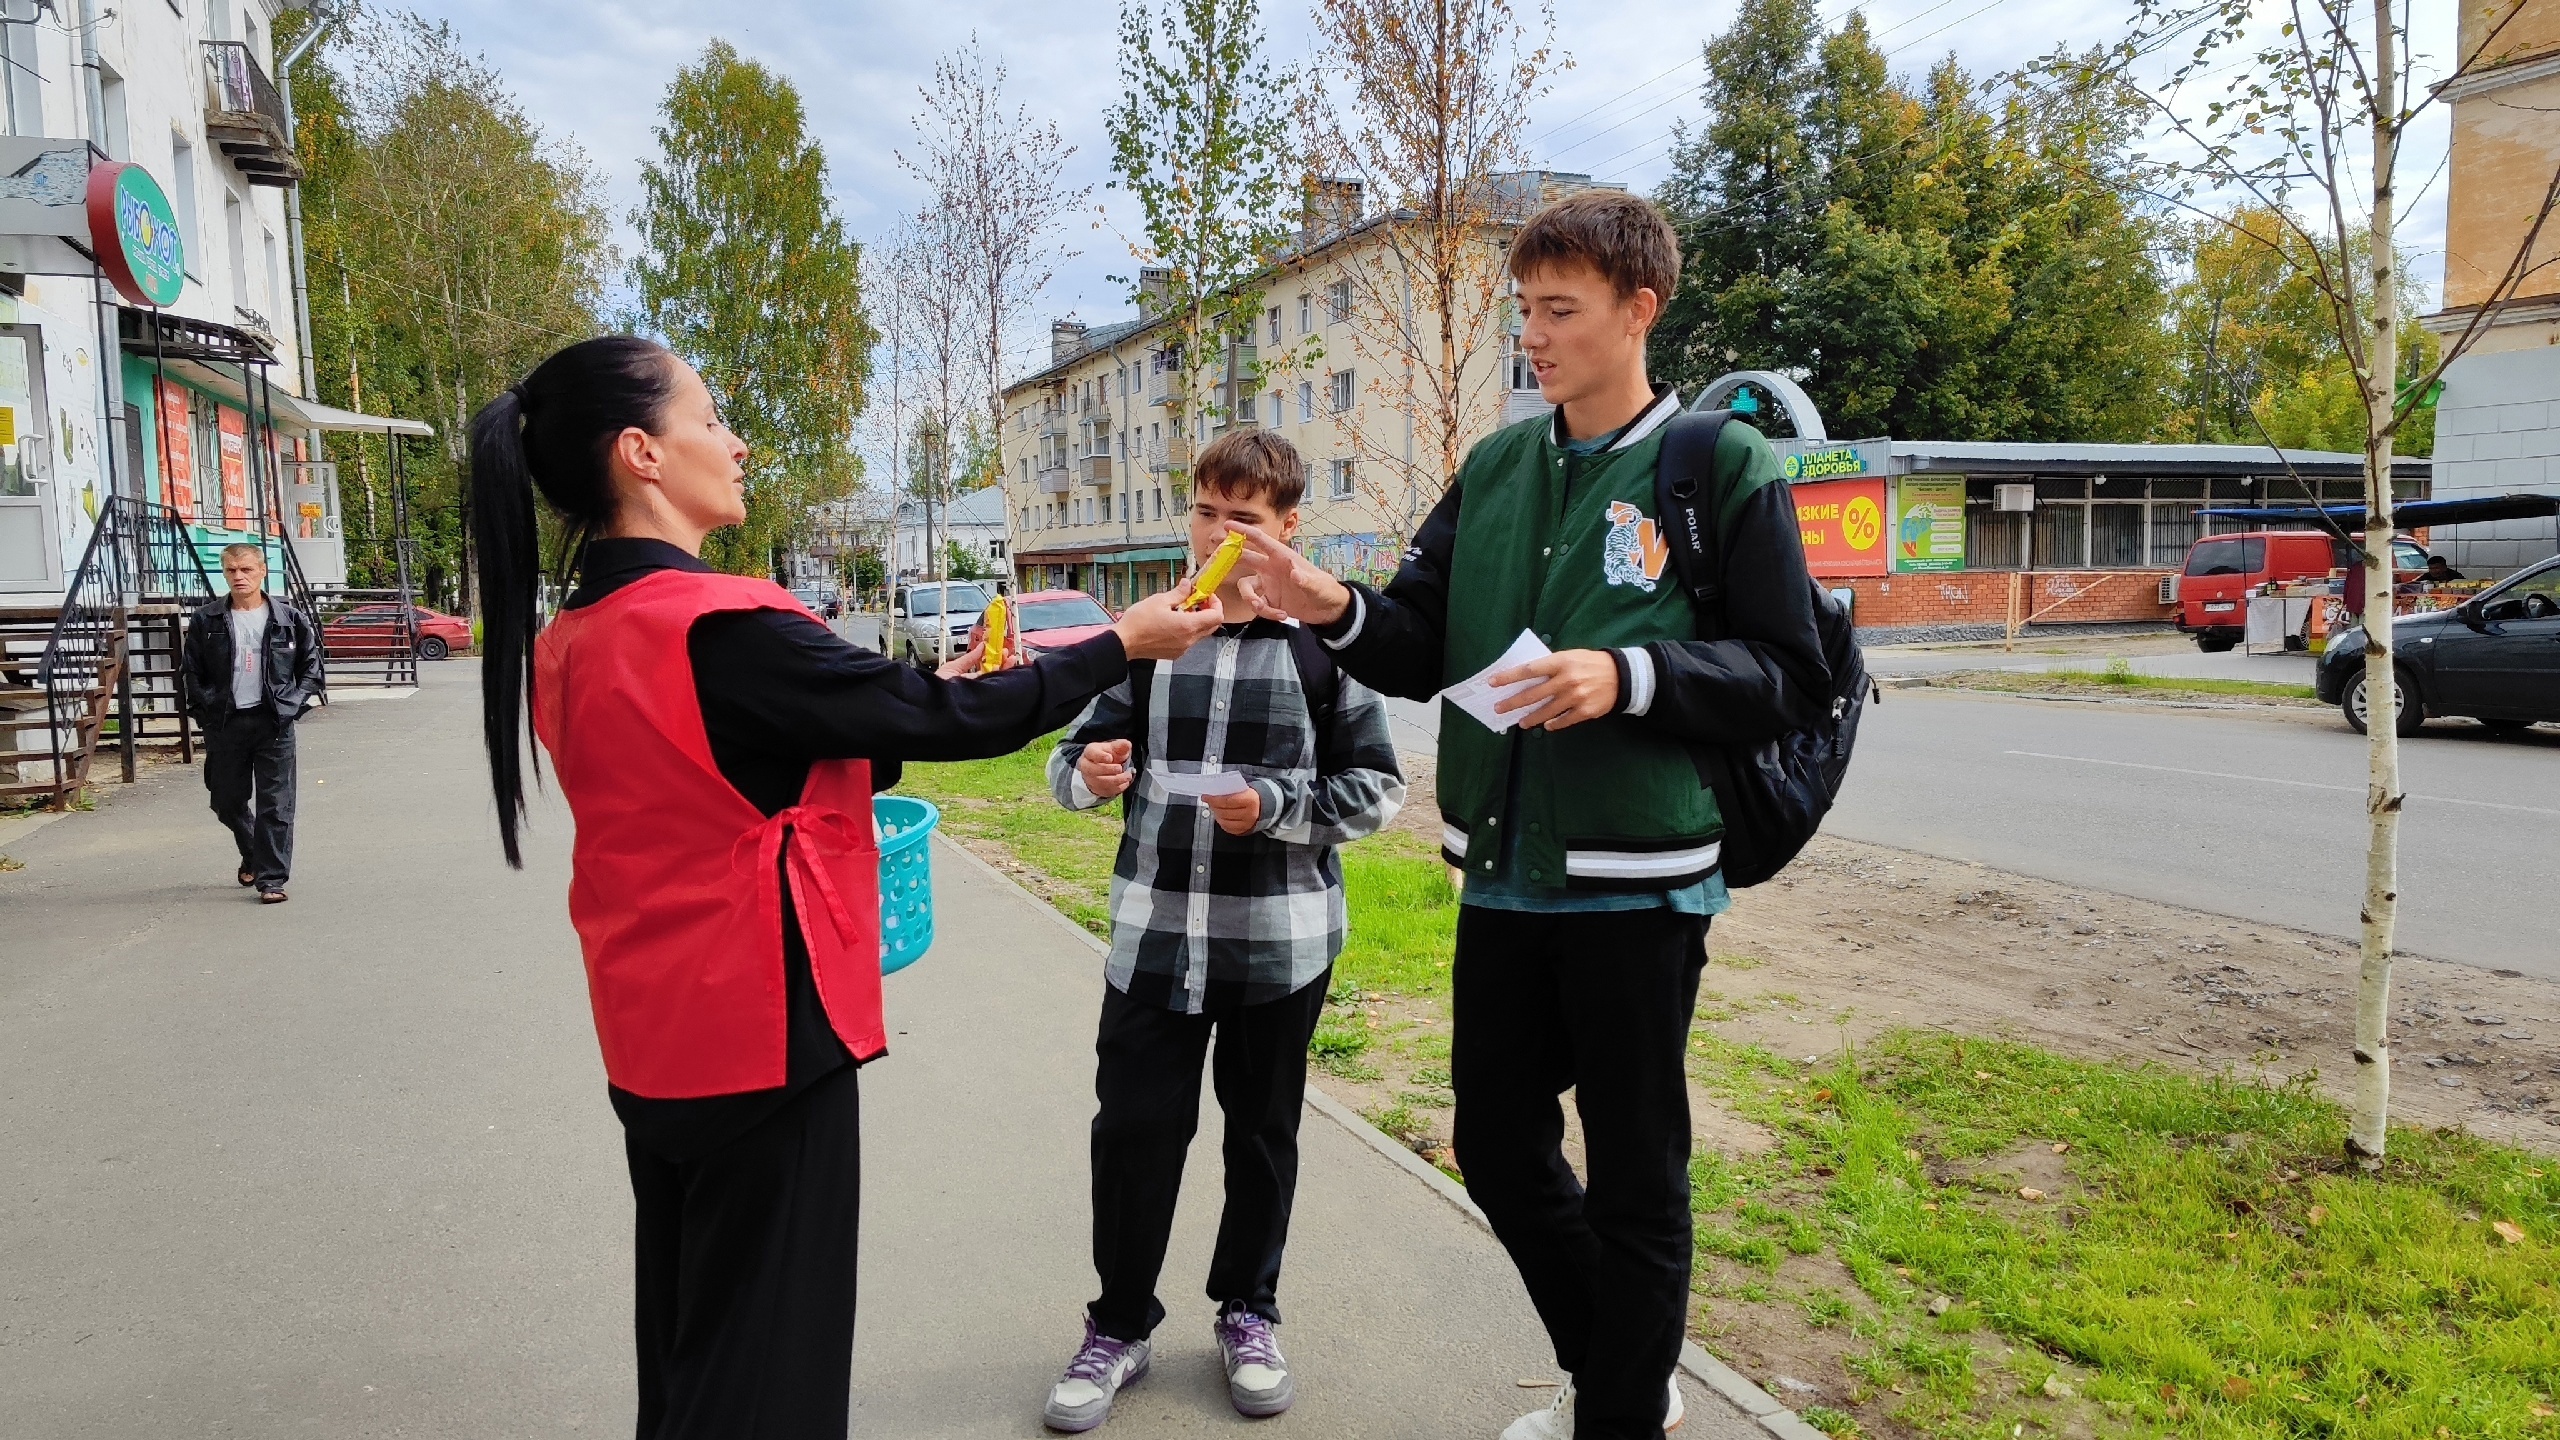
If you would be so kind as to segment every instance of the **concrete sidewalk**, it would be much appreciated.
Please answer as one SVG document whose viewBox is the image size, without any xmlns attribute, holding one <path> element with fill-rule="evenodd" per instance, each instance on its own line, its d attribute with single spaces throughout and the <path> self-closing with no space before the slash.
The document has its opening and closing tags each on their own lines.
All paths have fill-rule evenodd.
<svg viewBox="0 0 2560 1440">
<path fill-rule="evenodd" d="M 0 1365 L 10 1436 L 513 1436 L 629 1433 L 629 1196 L 563 907 L 568 823 L 556 803 L 539 807 L 523 875 L 500 864 L 478 766 L 475 663 L 430 666 L 413 702 L 320 713 L 303 730 L 303 818 L 292 904 L 262 909 L 240 892 L 194 771 L 171 769 L 10 845 L 25 870 L 0 876 L 0 1194 L 7 1218 Z M 855 1435 L 1029 1437 L 1088 1294 L 1085 1143 L 1100 964 L 1079 934 L 1011 884 L 947 847 L 936 856 L 940 939 L 928 960 L 889 982 L 893 1054 L 865 1071 L 864 1297 L 855 1364 Z M 1553 1361 L 1505 1257 L 1458 1209 L 1343 1125 L 1311 1113 L 1283 1306 L 1302 1399 L 1291 1414 L 1253 1427 L 1272 1436 L 1485 1437 L 1545 1399 Z M 1247 1427 L 1226 1405 L 1199 1285 L 1216 1219 L 1218 1167 L 1213 1110 L 1194 1149 L 1163 1293 L 1169 1311 L 1153 1376 L 1126 1396 L 1104 1435 L 1185 1436 Z M 1763 1435 L 1741 1411 L 1691 1385 L 1686 1437 Z"/>
</svg>

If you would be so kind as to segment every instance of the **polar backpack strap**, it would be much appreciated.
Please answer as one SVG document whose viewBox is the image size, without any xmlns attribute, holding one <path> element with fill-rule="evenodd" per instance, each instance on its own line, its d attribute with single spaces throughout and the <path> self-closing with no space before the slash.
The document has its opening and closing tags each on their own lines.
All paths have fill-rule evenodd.
<svg viewBox="0 0 2560 1440">
<path fill-rule="evenodd" d="M 1734 417 L 1731 410 L 1676 413 L 1665 425 L 1655 481 L 1656 522 L 1667 543 L 1674 572 L 1697 612 L 1702 626 L 1720 632 L 1723 614 L 1718 513 L 1722 498 L 1715 493 L 1715 453 L 1725 424 Z"/>
</svg>

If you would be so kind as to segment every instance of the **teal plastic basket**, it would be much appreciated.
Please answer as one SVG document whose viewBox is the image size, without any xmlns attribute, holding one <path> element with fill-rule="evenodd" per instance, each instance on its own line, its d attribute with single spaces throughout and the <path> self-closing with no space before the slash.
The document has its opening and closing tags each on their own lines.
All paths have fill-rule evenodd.
<svg viewBox="0 0 2560 1440">
<path fill-rule="evenodd" d="M 902 796 L 874 796 L 874 818 L 879 831 L 879 886 L 881 901 L 881 973 L 892 974 L 921 958 L 933 942 L 934 928 L 929 839 L 939 820 L 939 809 L 928 801 Z"/>
</svg>

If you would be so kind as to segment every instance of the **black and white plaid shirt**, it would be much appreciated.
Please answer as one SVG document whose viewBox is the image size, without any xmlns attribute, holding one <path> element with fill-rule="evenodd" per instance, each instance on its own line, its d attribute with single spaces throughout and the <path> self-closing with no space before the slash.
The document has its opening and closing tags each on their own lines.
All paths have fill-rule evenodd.
<svg viewBox="0 0 2560 1440">
<path fill-rule="evenodd" d="M 1213 987 L 1247 1005 L 1282 998 L 1322 976 L 1342 949 L 1348 923 L 1336 846 L 1381 830 L 1401 807 L 1406 791 L 1380 696 L 1343 675 L 1328 732 L 1319 737 L 1288 633 L 1278 621 L 1228 625 L 1177 660 L 1143 667 L 1096 698 L 1056 748 L 1047 767 L 1054 796 L 1071 810 L 1101 805 L 1074 766 L 1087 744 L 1130 738 L 1139 779 L 1125 795 L 1125 822 L 1109 896 L 1113 935 L 1105 978 L 1130 997 L 1199 1014 Z M 1225 833 L 1200 801 L 1167 793 L 1153 773 L 1240 772 L 1261 795 L 1256 831 L 1242 837 Z M 1142 680 L 1149 692 L 1141 705 L 1132 686 Z"/>
</svg>

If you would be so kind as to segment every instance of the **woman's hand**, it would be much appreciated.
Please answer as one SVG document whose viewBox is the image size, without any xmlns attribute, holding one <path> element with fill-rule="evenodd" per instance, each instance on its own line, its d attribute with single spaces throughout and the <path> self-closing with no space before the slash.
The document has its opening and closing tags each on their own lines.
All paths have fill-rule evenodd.
<svg viewBox="0 0 2560 1440">
<path fill-rule="evenodd" d="M 971 630 L 968 649 L 937 669 L 936 674 L 946 680 L 970 678 L 1017 668 L 1028 663 L 1018 631 L 1008 632 L 1007 649 L 995 671 L 984 669 L 986 625 L 982 618 Z"/>
<path fill-rule="evenodd" d="M 1213 605 L 1202 610 L 1186 612 L 1176 609 L 1177 602 L 1189 592 L 1181 588 L 1147 597 L 1130 605 L 1111 628 L 1119 637 L 1129 659 L 1174 660 L 1225 623 L 1222 608 Z"/>
<path fill-rule="evenodd" d="M 1342 617 L 1351 602 L 1347 586 L 1269 533 L 1229 522 L 1228 531 L 1246 536 L 1246 545 L 1236 571 L 1245 578 L 1238 588 L 1260 614 L 1269 619 L 1292 619 L 1326 625 Z"/>
</svg>

